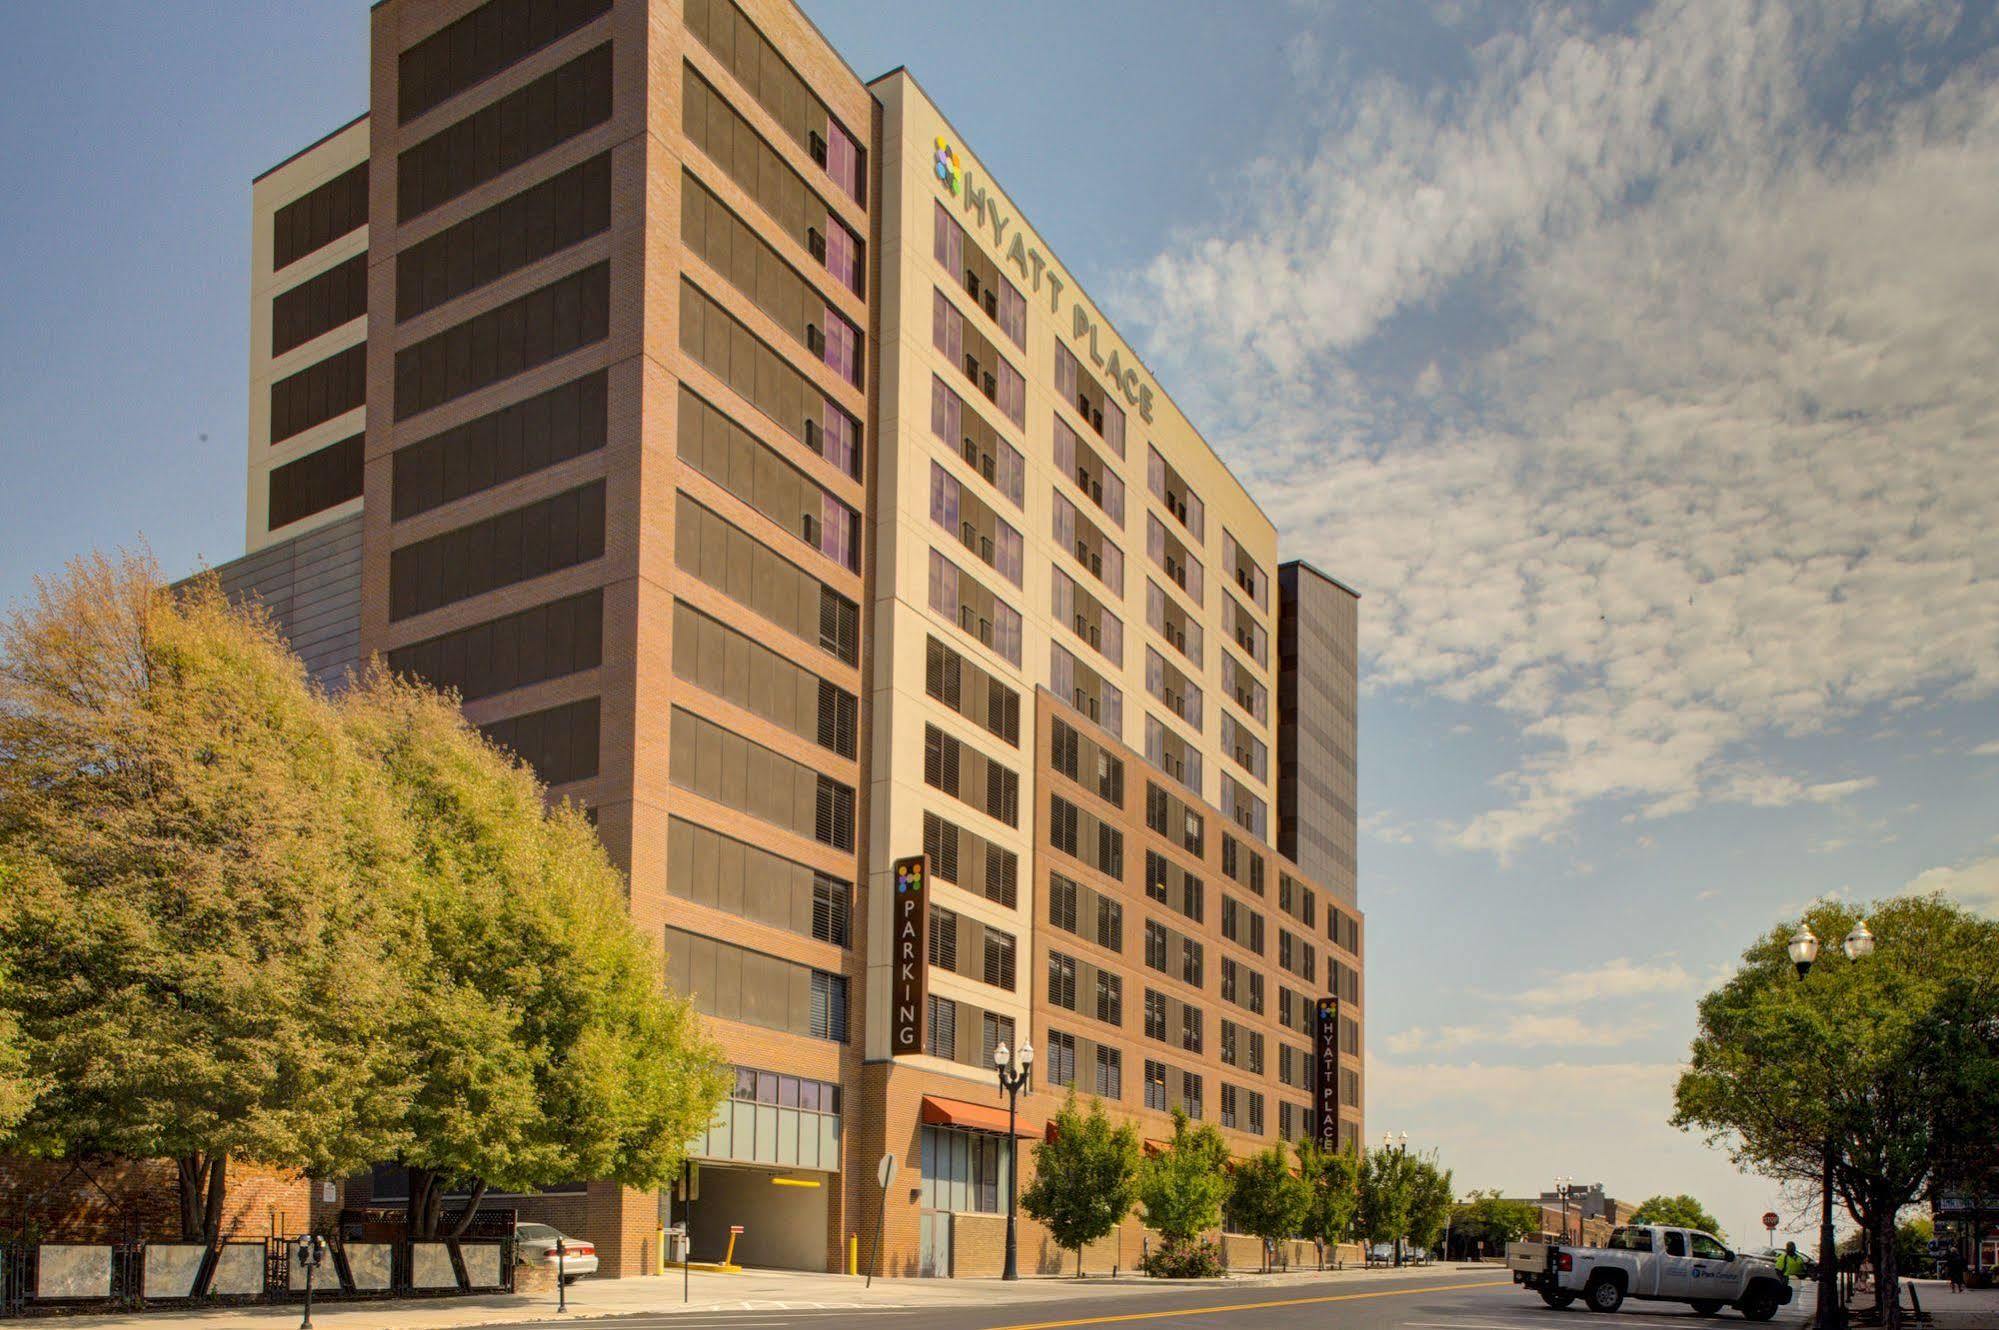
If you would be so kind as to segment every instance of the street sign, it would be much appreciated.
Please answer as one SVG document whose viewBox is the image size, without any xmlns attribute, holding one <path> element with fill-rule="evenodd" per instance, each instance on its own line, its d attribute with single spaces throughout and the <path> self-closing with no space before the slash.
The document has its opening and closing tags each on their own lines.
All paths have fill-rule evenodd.
<svg viewBox="0 0 1999 1330">
<path fill-rule="evenodd" d="M 1780 1216 L 1775 1212 L 1766 1212 L 1762 1217 L 1763 1227 L 1774 1232 L 1780 1222 Z"/>
<path fill-rule="evenodd" d="M 896 1168 L 896 1158 L 893 1153 L 883 1154 L 878 1164 L 877 1173 L 878 1185 L 885 1191 L 891 1184 Z"/>
</svg>

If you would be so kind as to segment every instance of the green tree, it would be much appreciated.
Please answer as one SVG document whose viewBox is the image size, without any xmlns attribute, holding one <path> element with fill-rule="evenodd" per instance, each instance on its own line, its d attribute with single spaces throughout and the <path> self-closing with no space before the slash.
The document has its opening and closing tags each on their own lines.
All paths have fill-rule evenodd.
<svg viewBox="0 0 1999 1330">
<path fill-rule="evenodd" d="M 1159 1231 L 1167 1245 L 1186 1245 L 1218 1225 L 1230 1191 L 1229 1150 L 1213 1125 L 1192 1123 L 1177 1109 L 1173 1116 L 1174 1134 L 1167 1147 L 1146 1160 L 1140 1170 L 1139 1197 L 1148 1224 Z"/>
<path fill-rule="evenodd" d="M 1263 1239 L 1266 1269 L 1270 1244 L 1298 1236 L 1313 1198 L 1309 1184 L 1292 1172 L 1286 1150 L 1280 1145 L 1273 1145 L 1236 1163 L 1227 1208 L 1232 1228 Z"/>
<path fill-rule="evenodd" d="M 1408 1225 L 1409 1238 L 1419 1251 L 1432 1251 L 1440 1244 L 1445 1234 L 1454 1203 L 1452 1190 L 1453 1176 L 1451 1171 L 1442 1168 L 1433 1156 L 1414 1158 Z"/>
<path fill-rule="evenodd" d="M 1661 1194 L 1650 1197 L 1637 1208 L 1629 1222 L 1636 1224 L 1678 1227 L 1704 1231 L 1716 1236 L 1725 1238 L 1726 1234 L 1712 1215 L 1692 1195 L 1682 1194 L 1669 1196 Z"/>
<path fill-rule="evenodd" d="M 665 990 L 658 952 L 639 934 L 628 913 L 625 881 L 587 822 L 568 804 L 551 807 L 534 775 L 467 724 L 453 698 L 373 667 L 340 699 L 343 718 L 358 747 L 382 775 L 406 834 L 411 930 L 396 950 L 409 995 L 389 1033 L 413 1079 L 402 1124 L 400 1157 L 410 1174 L 411 1235 L 429 1240 L 442 1232 L 444 1192 L 455 1183 L 471 1192 L 451 1234 L 465 1232 L 488 1187 L 525 1192 L 577 1177 L 608 1179 L 639 1189 L 656 1189 L 677 1175 L 685 1144 L 706 1127 L 727 1090 L 719 1049 L 705 1036 L 689 1003 Z"/>
<path fill-rule="evenodd" d="M 1506 1245 L 1540 1231 L 1539 1207 L 1527 1201 L 1505 1199 L 1494 1189 L 1473 1192 L 1454 1209 L 1451 1226 L 1455 1245 L 1493 1253 L 1503 1253 Z"/>
<path fill-rule="evenodd" d="M 1028 1215 L 1046 1225 L 1058 1246 L 1076 1251 L 1078 1278 L 1082 1276 L 1082 1248 L 1113 1234 L 1138 1201 L 1141 1148 L 1137 1129 L 1129 1123 L 1112 1124 L 1099 1100 L 1092 1099 L 1087 1113 L 1082 1112 L 1072 1091 L 1053 1123 L 1053 1137 L 1034 1146 L 1034 1182 L 1021 1194 L 1020 1206 Z"/>
<path fill-rule="evenodd" d="M 11 1128 L 25 1116 L 33 1104 L 40 1087 L 30 1074 L 18 1021 L 6 1005 L 6 977 L 4 968 L 0 968 L 0 1140 L 4 1140 Z M 0 851 L 0 893 L 6 892 L 10 883 L 9 869 L 4 858 L 4 851 Z"/>
<path fill-rule="evenodd" d="M 1353 1229 L 1360 1202 L 1359 1186 L 1362 1163 L 1354 1147 L 1327 1151 L 1311 1136 L 1299 1141 L 1295 1147 L 1299 1175 L 1307 1188 L 1308 1198 L 1302 1223 L 1303 1231 L 1321 1244 L 1331 1247 L 1347 1240 Z"/>
<path fill-rule="evenodd" d="M 1359 1176 L 1359 1200 L 1357 1223 L 1363 1236 L 1370 1244 L 1399 1243 L 1409 1235 L 1411 1215 L 1416 1197 L 1416 1158 L 1403 1149 L 1387 1147 L 1367 1152 Z"/>
<path fill-rule="evenodd" d="M 1702 999 L 1688 1067 L 1677 1085 L 1674 1123 L 1727 1147 L 1741 1168 L 1815 1189 L 1827 1140 L 1832 1141 L 1835 1194 L 1874 1238 L 1881 1305 L 1891 1327 L 1900 1324 L 1893 1232 L 1896 1216 L 1975 1141 L 1999 1136 L 1999 925 L 1934 896 L 1900 898 L 1877 905 L 1865 916 L 1878 942 L 1872 957 L 1850 962 L 1838 945 L 1862 916 L 1847 906 L 1825 901 L 1807 910 L 1804 921 L 1826 945 L 1805 979 L 1798 979 L 1784 949 L 1797 924 L 1783 922 L 1749 948 L 1733 978 Z"/>
<path fill-rule="evenodd" d="M 229 606 L 212 577 L 177 595 L 163 588 L 147 560 L 79 559 L 0 626 L 0 963 L 9 978 L 0 1000 L 19 1029 L 21 1060 L 40 1093 L 14 1127 L 13 1147 L 41 1156 L 111 1155 L 176 1161 L 183 1236 L 209 1244 L 218 1239 L 231 1156 L 326 1177 L 356 1169 L 392 1148 L 403 1073 L 377 1032 L 399 1000 L 379 905 L 397 894 L 394 820 L 326 698 L 262 612 Z"/>
</svg>

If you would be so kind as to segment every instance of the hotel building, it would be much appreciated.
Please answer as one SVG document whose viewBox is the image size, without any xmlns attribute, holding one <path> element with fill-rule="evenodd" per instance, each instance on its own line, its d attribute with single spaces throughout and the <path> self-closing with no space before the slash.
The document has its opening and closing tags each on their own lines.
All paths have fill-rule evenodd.
<svg viewBox="0 0 1999 1330">
<path fill-rule="evenodd" d="M 631 882 L 630 907 L 736 1067 L 735 1094 L 700 1141 L 693 1201 L 592 1182 L 505 1202 L 596 1242 L 609 1274 L 650 1268 L 659 1223 L 690 1218 L 696 1257 L 716 1256 L 732 1223 L 746 1263 L 835 1270 L 882 1225 L 885 1274 L 996 1274 L 1006 1191 L 1006 1120 L 991 1061 L 998 1044 L 1038 1050 L 1019 1129 L 1037 1138 L 1073 1087 L 1163 1140 L 1176 1110 L 1216 1125 L 1239 1154 L 1316 1133 L 1348 1143 L 1361 1136 L 1363 930 L 1354 864 L 1355 593 L 1303 563 L 1279 564 L 1278 531 L 908 72 L 862 81 L 790 0 L 383 0 L 372 11 L 369 112 L 256 180 L 247 556 L 221 570 L 231 590 L 270 601 L 315 670 L 330 679 L 368 653 L 463 694 L 467 716 L 590 813 Z M 1142 1237 L 1135 1219 L 1088 1262 L 1132 1264 Z M 396 1171 L 349 1183 L 349 1202 L 395 1202 Z M 1023 1226 L 1029 1268 L 1058 1259 L 1037 1226 Z M 884 1193 L 875 1166 L 888 1153 L 900 1166 Z"/>
</svg>

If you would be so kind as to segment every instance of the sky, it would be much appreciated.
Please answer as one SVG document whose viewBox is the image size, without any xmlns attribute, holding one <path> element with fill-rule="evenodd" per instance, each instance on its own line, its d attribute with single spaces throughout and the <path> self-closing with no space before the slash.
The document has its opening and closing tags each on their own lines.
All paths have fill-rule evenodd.
<svg viewBox="0 0 1999 1330">
<path fill-rule="evenodd" d="M 1726 978 L 1744 946 L 1813 899 L 1942 890 L 1980 910 L 1999 902 L 1999 161 L 1999 12 L 1989 5 L 1851 3 L 1019 5 L 807 0 L 806 9 L 864 78 L 906 64 L 1278 522 L 1284 544 L 1362 591 L 1361 902 L 1367 914 L 1368 1125 L 1437 1151 L 1459 1185 L 1532 1195 L 1565 1174 L 1623 1198 L 1691 1191 L 1740 1239 L 1773 1207 L 1802 1238 L 1801 1204 L 1667 1122 L 1699 995 Z M 250 177 L 364 109 L 365 3 L 99 4 L 0 8 L 0 134 L 11 184 L 0 201 L 0 599 L 74 553 L 144 540 L 171 573 L 241 552 Z"/>
</svg>

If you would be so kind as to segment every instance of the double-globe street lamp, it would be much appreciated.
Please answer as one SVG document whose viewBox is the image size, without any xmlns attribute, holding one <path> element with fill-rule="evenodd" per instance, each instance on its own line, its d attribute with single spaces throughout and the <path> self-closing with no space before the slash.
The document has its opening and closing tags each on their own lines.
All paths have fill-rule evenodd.
<svg viewBox="0 0 1999 1330">
<path fill-rule="evenodd" d="M 1839 1304 L 1836 1264 L 1837 1257 L 1833 1216 L 1835 1143 L 1829 1126 L 1823 1145 L 1822 1168 L 1822 1210 L 1819 1251 L 1818 1299 L 1814 1324 L 1818 1330 L 1838 1330 L 1844 1323 L 1843 1309 Z M 1786 946 L 1800 981 L 1805 979 L 1821 952 L 1820 941 L 1803 922 Z M 1876 942 L 1864 920 L 1857 922 L 1842 943 L 1842 949 L 1849 960 L 1857 962 L 1872 956 Z"/>
<path fill-rule="evenodd" d="M 1016 1129 L 1018 1096 L 1029 1082 L 1034 1053 L 1031 1043 L 1024 1038 L 1017 1051 L 1009 1049 L 1003 1042 L 994 1049 L 993 1056 L 1001 1088 L 1008 1096 L 1008 1155 L 1007 1208 L 1003 1280 L 1017 1280 L 1017 1173 L 1018 1139 Z"/>
</svg>

